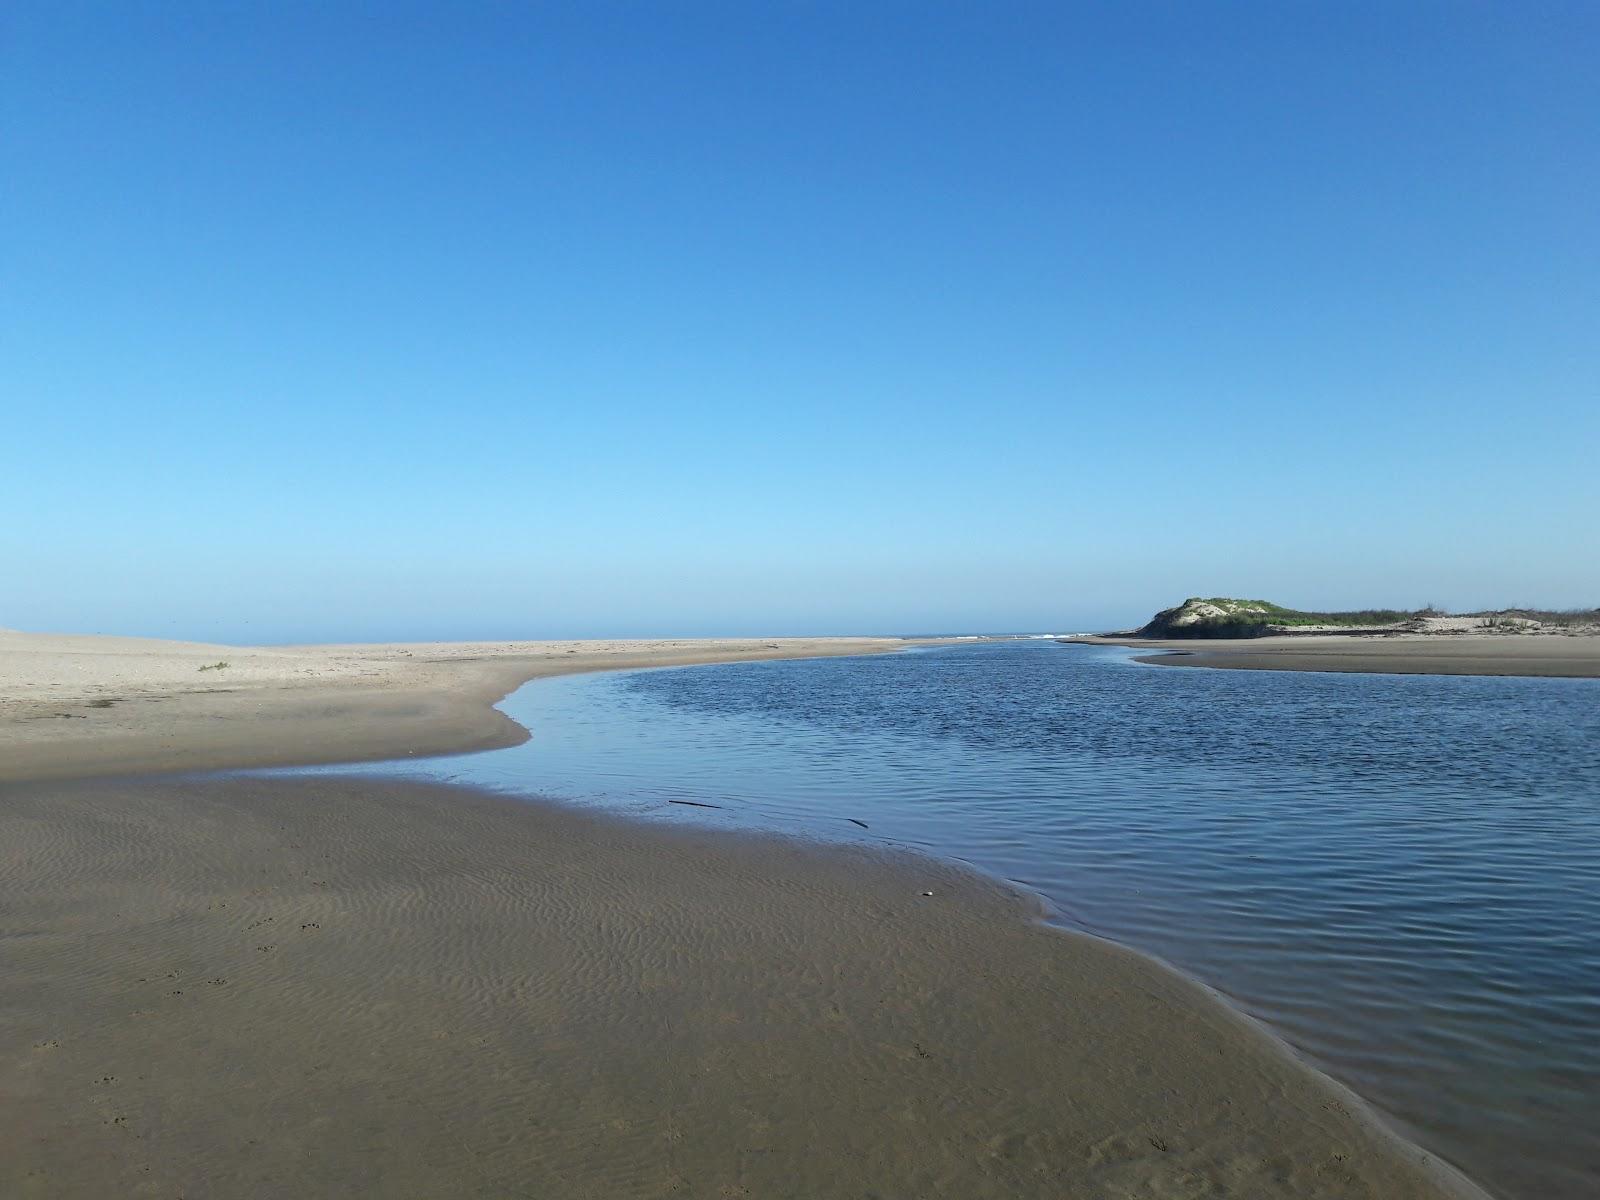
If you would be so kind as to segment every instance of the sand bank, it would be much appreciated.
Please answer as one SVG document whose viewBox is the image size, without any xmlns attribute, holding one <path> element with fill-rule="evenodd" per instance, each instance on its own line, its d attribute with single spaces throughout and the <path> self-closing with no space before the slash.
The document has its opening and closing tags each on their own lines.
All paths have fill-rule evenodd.
<svg viewBox="0 0 1600 1200">
<path fill-rule="evenodd" d="M 1076 638 L 1072 641 L 1088 644 L 1108 644 L 1160 651 L 1137 660 L 1158 665 L 1248 669 L 1413 674 L 1574 677 L 1600 677 L 1600 636 L 1462 634 L 1458 635 L 1326 636 L 1286 636 L 1234 641 L 1160 640 L 1125 637 Z"/>
<path fill-rule="evenodd" d="M 1433 1197 L 1470 1191 L 1436 1162 L 1379 1129 L 1352 1099 L 1196 985 L 1128 951 L 1038 925 L 1028 901 L 951 865 L 866 850 L 635 824 L 463 790 L 346 778 L 1 784 L 0 1194 L 19 1197 L 162 1196 L 606 1197 L 1045 1196 Z"/>
<path fill-rule="evenodd" d="M 283 647 L 240 647 L 127 638 L 0 632 L 0 780 L 354 761 L 477 750 L 518 744 L 528 732 L 491 706 L 529 678 L 594 670 L 880 652 L 904 647 L 901 640 L 864 638 L 635 640 Z"/>
</svg>

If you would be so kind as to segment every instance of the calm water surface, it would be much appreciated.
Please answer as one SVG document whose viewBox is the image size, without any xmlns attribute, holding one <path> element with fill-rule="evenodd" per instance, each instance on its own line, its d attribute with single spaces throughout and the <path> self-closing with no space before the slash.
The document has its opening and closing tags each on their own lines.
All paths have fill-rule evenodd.
<svg viewBox="0 0 1600 1200">
<path fill-rule="evenodd" d="M 565 797 L 666 820 L 693 820 L 901 843 L 962 859 L 1043 894 L 1064 922 L 1153 953 L 1212 985 L 1501 1196 L 1532 1199 L 1600 1196 L 1600 681 L 1222 671 L 1144 667 L 1116 649 L 1012 641 L 876 657 L 740 664 L 561 678 L 528 684 L 501 706 L 534 733 L 521 748 L 395 767 L 437 778 Z"/>
</svg>

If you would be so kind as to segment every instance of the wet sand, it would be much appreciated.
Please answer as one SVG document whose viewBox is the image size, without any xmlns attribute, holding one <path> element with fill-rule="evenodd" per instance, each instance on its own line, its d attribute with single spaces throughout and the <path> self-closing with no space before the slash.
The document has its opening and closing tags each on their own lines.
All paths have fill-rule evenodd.
<svg viewBox="0 0 1600 1200">
<path fill-rule="evenodd" d="M 183 1196 L 191 1197 L 1051 1196 L 1431 1197 L 1470 1191 L 1433 1160 L 1378 1128 L 1356 1101 L 1198 986 L 1129 951 L 1039 925 L 1032 902 L 952 865 L 903 855 L 620 820 L 457 789 L 343 777 L 0 783 L 0 1045 L 0 1194 L 19 1197 Z"/>
<path fill-rule="evenodd" d="M 1083 644 L 1110 644 L 1153 651 L 1137 660 L 1157 665 L 1244 669 L 1414 674 L 1564 677 L 1600 677 L 1600 637 L 1552 635 L 1468 635 L 1370 636 L 1291 636 L 1232 641 L 1160 640 L 1116 636 L 1070 639 Z"/>
<path fill-rule="evenodd" d="M 882 638 L 701 639 L 244 647 L 85 635 L 37 634 L 0 630 L 0 780 L 359 761 L 464 752 L 519 744 L 528 732 L 491 706 L 530 678 L 597 670 L 883 652 L 904 648 L 906 641 Z"/>
</svg>

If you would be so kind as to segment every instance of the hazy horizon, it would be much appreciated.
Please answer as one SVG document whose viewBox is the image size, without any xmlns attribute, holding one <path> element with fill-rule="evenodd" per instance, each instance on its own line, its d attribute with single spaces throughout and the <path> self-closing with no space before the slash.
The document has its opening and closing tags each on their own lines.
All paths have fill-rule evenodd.
<svg viewBox="0 0 1600 1200">
<path fill-rule="evenodd" d="M 820 637 L 833 636 L 904 637 L 1032 635 L 1126 631 L 1142 625 L 1160 609 L 1177 604 L 1189 596 L 1174 596 L 1139 611 L 1098 618 L 1093 616 L 1027 625 L 940 624 L 829 626 L 801 620 L 766 625 L 758 620 L 719 625 L 689 618 L 677 625 L 610 623 L 564 625 L 527 619 L 477 622 L 421 621 L 400 624 L 385 616 L 346 626 L 322 623 L 269 622 L 260 627 L 219 614 L 185 626 L 169 616 L 102 626 L 45 624 L 24 626 L 0 624 L 0 628 L 39 633 L 84 633 L 243 645 L 280 645 L 373 642 L 493 641 L 727 637 Z M 1312 611 L 1331 611 L 1372 608 L 1412 610 L 1432 605 L 1457 613 L 1515 608 L 1542 609 L 1551 606 L 1532 603 L 1456 606 L 1428 602 L 1364 603 L 1345 605 L 1288 605 Z M 1276 599 L 1269 596 L 1237 594 L 1239 598 Z"/>
</svg>

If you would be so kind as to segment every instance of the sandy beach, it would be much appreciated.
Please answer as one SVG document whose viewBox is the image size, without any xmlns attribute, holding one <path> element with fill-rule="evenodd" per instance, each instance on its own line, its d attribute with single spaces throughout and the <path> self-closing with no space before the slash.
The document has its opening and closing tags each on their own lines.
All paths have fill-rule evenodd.
<svg viewBox="0 0 1600 1200">
<path fill-rule="evenodd" d="M 923 858 L 724 833 L 663 829 L 456 789 L 345 778 L 0 784 L 5 894 L 0 1009 L 6 1055 L 0 1103 L 0 1192 L 16 1197 L 591 1196 L 1229 1196 L 1425 1197 L 1470 1193 L 1445 1168 L 1380 1129 L 1354 1100 L 1195 984 L 1133 953 L 1038 924 L 1032 904 L 979 876 Z"/>
<path fill-rule="evenodd" d="M 1600 677 L 1600 637 L 1556 635 L 1426 634 L 1422 635 L 1303 635 L 1222 641 L 1149 639 L 1125 636 L 1082 637 L 1069 640 L 1083 644 L 1115 645 L 1151 651 L 1137 661 L 1158 665 L 1241 669 L 1585 678 Z"/>
<path fill-rule="evenodd" d="M 365 758 L 514 744 L 528 733 L 490 705 L 529 677 L 606 668 L 886 651 L 904 643 L 874 639 L 248 648 L 8 633 L 0 637 L 0 991 L 0 1194 L 23 1197 L 204 1196 L 1193 1196 L 1427 1197 L 1480 1194 L 1447 1166 L 1389 1132 L 1361 1103 L 1199 985 L 1135 953 L 1041 924 L 1035 902 L 954 865 L 905 854 L 643 825 L 469 790 L 353 777 L 135 776 L 152 772 Z"/>
<path fill-rule="evenodd" d="M 241 647 L 130 638 L 0 631 L 0 780 L 360 761 L 487 749 L 521 743 L 528 732 L 491 706 L 528 679 L 596 670 L 885 652 L 907 645 L 896 638 L 818 638 L 639 640 Z"/>
</svg>

